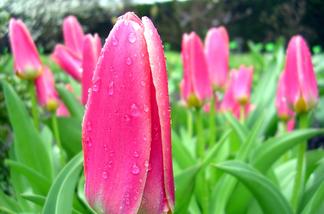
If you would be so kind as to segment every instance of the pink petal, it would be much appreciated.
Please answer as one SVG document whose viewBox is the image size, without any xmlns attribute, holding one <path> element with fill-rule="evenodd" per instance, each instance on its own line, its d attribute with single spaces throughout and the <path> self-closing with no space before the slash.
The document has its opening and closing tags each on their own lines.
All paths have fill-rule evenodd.
<svg viewBox="0 0 324 214">
<path fill-rule="evenodd" d="M 101 42 L 99 36 L 96 34 L 94 37 L 89 34 L 85 36 L 84 45 L 83 43 L 82 70 L 83 70 L 82 77 L 82 104 L 86 104 L 88 96 L 88 91 L 92 84 L 91 85 L 92 76 L 100 54 L 101 48 Z"/>
<path fill-rule="evenodd" d="M 64 19 L 63 24 L 63 32 L 64 42 L 67 48 L 68 48 L 75 53 L 78 58 L 81 59 L 83 46 L 84 34 L 82 28 L 77 19 L 75 16 L 69 16 Z"/>
<path fill-rule="evenodd" d="M 183 79 L 181 83 L 181 92 L 182 98 L 185 102 L 186 101 L 191 93 L 193 93 L 192 83 L 191 76 L 192 76 L 191 71 L 189 64 L 190 64 L 189 57 L 189 48 L 188 44 L 189 40 L 189 35 L 185 33 L 182 37 L 181 52 L 181 56 L 183 64 L 183 70 L 184 74 L 183 75 Z"/>
<path fill-rule="evenodd" d="M 11 18 L 9 25 L 9 35 L 11 50 L 13 54 L 14 62 L 14 67 L 17 75 L 23 78 L 29 79 L 33 79 L 40 75 L 42 71 L 42 66 L 41 61 L 38 54 L 37 49 L 27 28 L 24 23 L 20 20 L 15 20 L 17 19 Z"/>
<path fill-rule="evenodd" d="M 152 120 L 151 93 L 152 88 L 151 71 L 143 28 L 136 18 L 129 14 L 119 19 L 110 33 L 102 50 L 102 56 L 99 60 L 95 70 L 92 91 L 88 97 L 87 108 L 83 123 L 83 142 L 86 183 L 86 196 L 91 206 L 105 213 L 136 213 L 140 207 L 147 175 L 146 165 L 149 161 L 151 144 Z"/>
<path fill-rule="evenodd" d="M 62 101 L 59 101 L 59 106 L 57 110 L 56 111 L 56 115 L 60 117 L 68 117 L 70 114 L 68 110 Z"/>
<path fill-rule="evenodd" d="M 238 71 L 235 75 L 234 79 L 234 83 L 233 89 L 234 97 L 237 101 L 243 105 L 248 102 L 249 102 L 251 93 L 251 89 L 253 77 L 253 68 L 251 67 L 246 67 L 242 65 L 241 65 Z"/>
<path fill-rule="evenodd" d="M 56 45 L 53 53 L 51 56 L 52 59 L 64 70 L 76 80 L 79 81 L 81 81 L 81 77 L 82 75 L 81 70 L 82 70 L 81 66 L 81 62 L 73 52 L 72 52 L 64 46 L 60 44 L 59 44 L 57 45 Z"/>
<path fill-rule="evenodd" d="M 205 39 L 205 50 L 206 60 L 208 67 L 209 76 L 211 82 L 215 88 L 224 88 L 228 77 L 229 63 L 229 40 L 227 32 L 223 26 L 218 28 L 211 28 L 208 32 Z"/>
<path fill-rule="evenodd" d="M 201 40 L 196 33 L 192 32 L 189 36 L 188 40 L 189 52 L 189 69 L 191 70 L 192 80 L 193 87 L 195 94 L 199 100 L 203 100 L 211 97 L 212 93 L 211 87 L 209 79 L 206 61 L 203 48 L 203 44 Z"/>
<path fill-rule="evenodd" d="M 57 91 L 56 92 L 54 77 L 52 73 L 49 69 L 48 67 L 44 67 L 44 70 L 42 74 L 35 80 L 36 92 L 39 104 L 42 106 L 46 107 L 49 111 L 52 111 L 57 109 L 59 105 L 59 101 Z"/>
<path fill-rule="evenodd" d="M 284 78 L 285 72 L 282 72 L 278 84 L 276 98 L 275 103 L 277 110 L 278 115 L 280 119 L 285 120 L 287 120 L 294 115 L 293 111 L 289 108 L 286 96 L 286 92 L 285 77 Z"/>
<path fill-rule="evenodd" d="M 142 206 L 147 213 L 162 213 L 162 211 L 174 210 L 174 185 L 172 163 L 170 114 L 170 106 L 168 92 L 168 85 L 166 63 L 162 43 L 158 33 L 150 19 L 146 17 L 142 18 L 145 30 L 144 34 L 147 44 L 152 75 L 153 82 L 151 108 L 152 106 L 152 140 L 150 162 L 152 169 L 148 174 L 143 197 Z"/>
</svg>

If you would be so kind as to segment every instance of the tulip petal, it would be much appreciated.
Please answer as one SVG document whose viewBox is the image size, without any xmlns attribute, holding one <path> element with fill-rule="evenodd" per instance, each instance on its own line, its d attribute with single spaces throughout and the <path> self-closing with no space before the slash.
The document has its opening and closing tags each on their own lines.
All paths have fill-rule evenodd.
<svg viewBox="0 0 324 214">
<path fill-rule="evenodd" d="M 150 153 L 151 125 L 151 112 L 145 109 L 151 110 L 151 74 L 148 55 L 142 27 L 135 21 L 124 17 L 118 20 L 107 39 L 94 73 L 92 90 L 88 97 L 87 108 L 84 118 L 82 135 L 86 182 L 85 186 L 86 196 L 91 206 L 103 213 L 136 213 L 140 206 L 147 174 L 146 166 L 149 160 Z"/>
<path fill-rule="evenodd" d="M 171 138 L 170 113 L 170 106 L 168 92 L 168 85 L 166 63 L 162 43 L 158 33 L 150 19 L 146 17 L 142 18 L 145 30 L 144 35 L 146 40 L 149 57 L 153 83 L 151 104 L 152 112 L 152 140 L 150 162 L 152 170 L 149 171 L 144 192 L 144 198 L 142 204 L 147 213 L 162 213 L 162 211 L 173 210 L 174 208 L 174 185 L 172 163 Z"/>
<path fill-rule="evenodd" d="M 15 71 L 17 75 L 23 78 L 32 78 L 32 79 L 36 77 L 40 74 L 42 70 L 42 66 L 40 58 L 38 54 L 37 49 L 27 28 L 24 23 L 20 20 L 15 20 L 17 19 L 11 18 L 9 25 L 9 36 L 11 48 L 13 54 Z"/>
<path fill-rule="evenodd" d="M 76 80 L 79 81 L 81 81 L 81 75 L 82 77 L 81 68 L 81 62 L 73 52 L 72 52 L 64 46 L 60 44 L 59 44 L 57 45 L 56 45 L 53 53 L 51 56 L 52 59 L 64 70 Z"/>
<path fill-rule="evenodd" d="M 91 82 L 94 70 L 97 63 L 97 61 L 99 57 L 101 49 L 101 42 L 99 36 L 96 34 L 93 38 L 90 34 L 85 36 L 85 38 L 83 46 L 83 54 L 82 58 L 85 60 L 82 60 L 82 71 L 83 69 L 82 76 L 82 104 L 86 104 L 88 96 L 88 91 L 91 86 Z"/>
<path fill-rule="evenodd" d="M 188 44 L 189 40 L 189 35 L 187 34 L 183 34 L 181 48 L 181 59 L 182 57 L 184 75 L 181 85 L 180 92 L 181 90 L 181 96 L 184 101 L 186 101 L 191 93 L 193 93 L 191 75 L 192 77 L 191 71 L 189 65 L 190 61 L 189 60 L 189 48 Z"/>
<path fill-rule="evenodd" d="M 76 54 L 79 59 L 81 59 L 83 46 L 84 34 L 82 28 L 77 19 L 75 16 L 69 16 L 64 19 L 63 24 L 63 32 L 64 42 L 67 48 L 68 48 Z"/>
</svg>

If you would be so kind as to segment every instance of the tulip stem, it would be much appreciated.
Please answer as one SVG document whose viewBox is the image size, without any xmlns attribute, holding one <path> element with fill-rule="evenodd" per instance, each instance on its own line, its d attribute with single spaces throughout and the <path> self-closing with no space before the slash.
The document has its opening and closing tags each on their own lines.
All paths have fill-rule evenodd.
<svg viewBox="0 0 324 214">
<path fill-rule="evenodd" d="M 37 108 L 37 102 L 35 88 L 34 81 L 28 81 L 28 89 L 30 94 L 31 104 L 32 115 L 33 119 L 34 125 L 38 131 L 39 129 L 39 114 Z"/>
<path fill-rule="evenodd" d="M 209 145 L 213 145 L 214 144 L 216 139 L 216 136 L 217 132 L 216 134 L 215 117 L 215 96 L 212 96 L 210 104 L 210 113 L 209 124 L 209 128 L 210 138 Z"/>
<path fill-rule="evenodd" d="M 53 112 L 51 117 L 52 121 L 52 126 L 55 139 L 55 140 L 57 144 L 61 151 L 63 149 L 62 146 L 60 138 L 60 135 L 58 127 L 57 118 L 55 112 Z"/>
<path fill-rule="evenodd" d="M 295 177 L 292 195 L 291 200 L 291 204 L 294 210 L 297 211 L 299 202 L 300 201 L 300 197 L 303 191 L 304 180 L 305 172 L 305 160 L 306 142 L 302 143 L 298 146 L 297 157 L 296 175 Z M 303 129 L 308 127 L 308 115 L 306 114 L 301 114 L 299 118 L 299 129 Z"/>
<path fill-rule="evenodd" d="M 243 125 L 244 124 L 245 118 L 245 105 L 240 105 L 240 121 Z"/>
<path fill-rule="evenodd" d="M 204 133 L 203 126 L 202 113 L 200 109 L 197 109 L 196 114 L 196 118 L 197 138 L 196 149 L 197 157 L 199 158 L 203 158 L 204 154 L 205 147 L 204 140 Z"/>
<path fill-rule="evenodd" d="M 191 109 L 188 109 L 187 112 L 187 131 L 190 139 L 192 137 L 193 129 L 193 118 Z"/>
</svg>

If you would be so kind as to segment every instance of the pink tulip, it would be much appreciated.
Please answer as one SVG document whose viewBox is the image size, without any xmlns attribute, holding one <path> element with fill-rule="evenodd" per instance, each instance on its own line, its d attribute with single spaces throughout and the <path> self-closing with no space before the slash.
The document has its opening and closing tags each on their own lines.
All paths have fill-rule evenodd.
<svg viewBox="0 0 324 214">
<path fill-rule="evenodd" d="M 75 16 L 69 16 L 64 19 L 63 24 L 63 34 L 65 46 L 72 51 L 73 51 L 76 56 L 80 59 L 82 58 L 83 42 L 84 38 L 84 34 L 82 28 L 77 19 Z"/>
<path fill-rule="evenodd" d="M 34 79 L 42 73 L 42 64 L 35 45 L 29 32 L 27 28 L 24 23 L 20 20 L 15 20 L 17 19 L 11 18 L 9 25 L 9 35 L 10 43 L 14 61 L 14 68 L 17 75 L 18 76 L 23 79 Z"/>
<path fill-rule="evenodd" d="M 203 49 L 203 44 L 199 37 L 196 33 L 192 32 L 193 33 L 183 35 L 181 56 L 182 56 L 184 75 L 181 85 L 181 91 L 182 99 L 186 102 L 188 106 L 201 106 L 206 98 L 210 98 L 212 95 L 211 84 L 210 86 L 206 61 Z"/>
<path fill-rule="evenodd" d="M 59 105 L 56 111 L 56 115 L 60 117 L 68 117 L 70 114 L 68 110 L 62 101 L 59 101 Z"/>
<path fill-rule="evenodd" d="M 229 66 L 229 39 L 227 31 L 223 26 L 218 28 L 211 28 L 208 32 L 205 39 L 205 52 L 209 75 L 210 80 L 214 89 L 225 89 L 226 82 L 227 82 Z"/>
<path fill-rule="evenodd" d="M 287 130 L 288 132 L 292 132 L 294 130 L 296 121 L 294 118 L 291 118 L 287 123 Z"/>
<path fill-rule="evenodd" d="M 35 84 L 38 101 L 41 106 L 46 107 L 46 109 L 50 111 L 54 111 L 58 108 L 59 104 L 59 101 L 57 92 L 55 86 L 55 82 L 54 77 L 51 71 L 46 67 L 44 67 L 44 70 L 42 74 L 35 80 Z"/>
<path fill-rule="evenodd" d="M 174 210 L 174 187 L 172 167 L 170 121 L 170 106 L 169 102 L 166 67 L 162 44 L 159 36 L 150 19 L 145 17 L 141 20 L 133 13 L 128 13 L 120 17 L 111 31 L 102 50 L 101 55 L 94 73 L 92 89 L 89 95 L 83 123 L 82 136 L 84 156 L 85 178 L 85 193 L 90 205 L 100 212 L 112 214 L 117 213 L 160 213 Z"/>
<path fill-rule="evenodd" d="M 91 86 L 91 81 L 96 64 L 100 54 L 101 48 L 101 41 L 98 35 L 96 33 L 94 37 L 89 34 L 85 38 L 83 48 L 83 56 L 82 67 L 83 71 L 82 76 L 82 104 L 86 104 L 88 96 L 88 91 Z"/>
<path fill-rule="evenodd" d="M 312 63 L 311 54 L 303 37 L 299 36 L 293 36 L 289 43 L 286 56 L 285 73 L 286 95 L 288 104 L 292 107 L 296 113 L 306 112 L 312 109 L 316 104 L 318 100 L 318 91 L 316 78 L 313 67 Z"/>
<path fill-rule="evenodd" d="M 51 56 L 51 57 L 58 65 L 75 79 L 75 80 L 80 81 L 81 81 L 82 75 L 82 71 L 81 62 L 76 55 L 67 48 L 64 46 L 60 44 L 59 44 L 57 45 L 56 45 L 53 53 Z"/>
<path fill-rule="evenodd" d="M 242 65 L 241 65 L 239 69 L 233 71 L 233 91 L 234 99 L 238 101 L 240 105 L 244 105 L 248 103 L 250 99 L 251 90 L 253 75 L 253 68 L 251 67 L 246 67 Z"/>
<path fill-rule="evenodd" d="M 294 116 L 294 112 L 290 109 L 287 102 L 286 93 L 286 86 L 284 80 L 285 82 L 285 72 L 283 72 L 280 77 L 278 84 L 276 97 L 275 104 L 277 109 L 277 113 L 280 119 L 284 121 L 288 121 L 290 118 Z"/>
</svg>

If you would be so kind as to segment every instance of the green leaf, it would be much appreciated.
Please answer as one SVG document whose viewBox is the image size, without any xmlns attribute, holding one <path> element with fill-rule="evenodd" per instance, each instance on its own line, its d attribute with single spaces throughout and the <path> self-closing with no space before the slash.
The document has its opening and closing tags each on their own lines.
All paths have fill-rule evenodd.
<svg viewBox="0 0 324 214">
<path fill-rule="evenodd" d="M 228 113 L 224 114 L 224 115 L 227 121 L 233 129 L 236 134 L 237 134 L 240 139 L 241 142 L 244 142 L 246 138 L 247 132 L 248 132 L 246 128 L 246 127 L 239 123 L 239 121 L 230 114 Z"/>
<path fill-rule="evenodd" d="M 97 213 L 91 208 L 86 199 L 85 194 L 85 188 L 84 190 L 85 184 L 85 179 L 83 175 L 79 181 L 77 192 L 78 197 L 86 208 L 88 212 L 88 213 L 95 214 Z"/>
<path fill-rule="evenodd" d="M 194 159 L 191 155 L 190 153 L 185 146 L 184 146 L 176 132 L 172 130 L 172 140 L 173 152 L 174 158 L 178 165 L 183 169 L 187 168 L 195 164 L 195 160 Z"/>
<path fill-rule="evenodd" d="M 71 115 L 71 116 L 76 118 L 80 121 L 82 120 L 83 116 L 84 109 L 80 102 L 81 101 L 78 101 L 76 97 L 62 85 L 58 85 L 57 88 L 59 94 L 64 103 L 68 109 Z"/>
<path fill-rule="evenodd" d="M 71 213 L 72 211 L 73 197 L 76 184 L 79 178 L 80 172 L 82 168 L 83 160 L 82 151 L 72 159 L 61 171 L 58 175 L 53 184 L 47 196 L 45 204 L 42 213 L 45 214 L 52 214 Z"/>
<path fill-rule="evenodd" d="M 307 205 L 302 212 L 302 214 L 311 214 L 320 213 L 319 210 L 320 207 L 323 206 L 324 190 L 324 182 L 322 182 L 313 196 L 310 200 Z"/>
<path fill-rule="evenodd" d="M 216 165 L 216 167 L 230 174 L 236 178 L 246 186 L 254 196 L 258 202 L 262 209 L 265 214 L 273 214 L 277 213 L 284 214 L 292 214 L 292 211 L 287 201 L 277 188 L 263 175 L 253 168 L 246 164 L 242 162 L 238 161 L 229 161 Z"/>
<path fill-rule="evenodd" d="M 186 213 L 188 209 L 188 208 L 195 185 L 195 181 L 197 173 L 200 171 L 201 165 L 196 165 L 194 166 L 189 168 L 185 170 L 180 174 L 175 176 L 176 196 L 175 214 L 176 213 Z"/>
<path fill-rule="evenodd" d="M 35 192 L 38 193 L 45 195 L 46 195 L 49 189 L 51 184 L 49 180 L 45 177 L 33 169 L 21 163 L 11 160 L 6 160 L 5 163 L 13 170 L 17 173 L 21 174 L 21 175 L 25 176 Z"/>
<path fill-rule="evenodd" d="M 258 169 L 262 172 L 266 172 L 272 165 L 276 161 L 286 152 L 294 146 L 304 142 L 308 139 L 317 135 L 324 133 L 324 129 L 305 129 L 301 130 L 297 130 L 293 132 L 280 136 L 272 138 L 268 140 L 261 146 L 258 149 L 254 154 L 255 154 L 253 161 L 253 166 Z"/>
<path fill-rule="evenodd" d="M 45 197 L 41 195 L 34 194 L 24 193 L 25 194 L 21 194 L 21 197 L 40 206 L 43 206 L 46 200 L 46 197 Z"/>
<path fill-rule="evenodd" d="M 6 81 L 2 81 L 3 90 L 4 90 L 5 101 L 10 121 L 13 128 L 14 136 L 14 149 L 17 160 L 28 166 L 51 180 L 53 177 L 53 165 L 50 156 L 42 139 L 40 135 L 37 131 L 32 122 L 25 108 L 23 103 L 10 85 Z"/>
<path fill-rule="evenodd" d="M 11 197 L 10 197 L 3 192 L 1 188 L 0 191 L 0 210 L 6 210 L 12 212 L 10 213 L 15 213 L 21 211 L 21 208 L 19 204 Z"/>
</svg>

